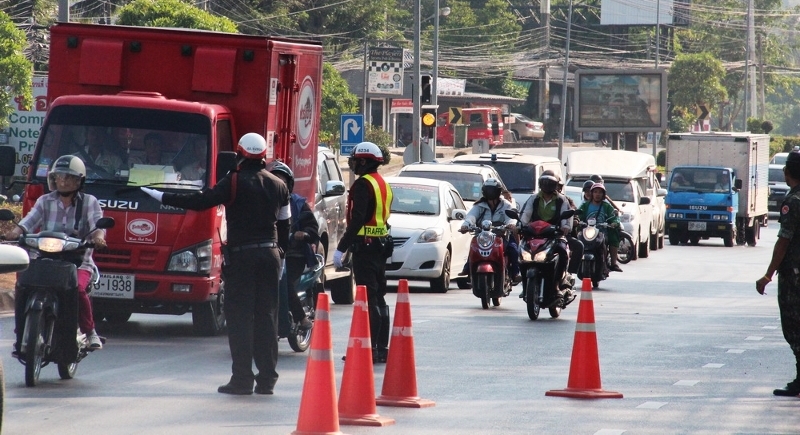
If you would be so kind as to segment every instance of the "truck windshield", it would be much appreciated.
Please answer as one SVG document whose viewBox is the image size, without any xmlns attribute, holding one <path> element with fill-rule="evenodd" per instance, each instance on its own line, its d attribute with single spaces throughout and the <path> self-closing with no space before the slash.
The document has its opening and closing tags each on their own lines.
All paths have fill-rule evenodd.
<svg viewBox="0 0 800 435">
<path fill-rule="evenodd" d="M 209 141 L 210 123 L 207 117 L 197 114 L 148 109 L 90 106 L 57 106 L 51 111 L 42 133 L 41 146 L 33 163 L 35 177 L 44 180 L 50 165 L 59 156 L 71 154 L 78 156 L 84 161 L 87 171 L 87 183 L 112 183 L 120 185 L 159 185 L 163 187 L 185 189 L 201 189 L 207 182 L 207 169 L 209 165 Z"/>
<path fill-rule="evenodd" d="M 730 171 L 724 169 L 704 168 L 681 168 L 674 170 L 670 181 L 669 190 L 675 192 L 688 191 L 700 193 L 711 193 L 713 192 L 722 193 L 730 191 L 731 179 Z"/>
</svg>

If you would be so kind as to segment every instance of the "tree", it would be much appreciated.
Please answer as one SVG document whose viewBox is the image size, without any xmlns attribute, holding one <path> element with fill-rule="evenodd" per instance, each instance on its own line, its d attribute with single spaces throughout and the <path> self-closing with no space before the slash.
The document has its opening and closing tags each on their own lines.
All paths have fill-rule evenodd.
<svg viewBox="0 0 800 435">
<path fill-rule="evenodd" d="M 136 0 L 119 9 L 116 23 L 122 25 L 160 27 L 189 28 L 234 33 L 238 31 L 235 23 L 228 18 L 216 16 L 191 5 L 180 0 Z"/>
<path fill-rule="evenodd" d="M 671 91 L 671 100 L 674 108 L 683 108 L 689 111 L 693 111 L 693 106 L 703 103 L 710 112 L 719 103 L 726 100 L 728 94 L 722 83 L 726 73 L 722 63 L 710 53 L 699 53 L 697 54 L 682 54 L 678 55 L 669 70 L 669 84 Z"/>
<path fill-rule="evenodd" d="M 344 113 L 354 113 L 358 112 L 358 99 L 356 95 L 350 93 L 347 82 L 335 68 L 329 63 L 323 63 L 322 99 L 321 103 L 320 126 L 320 141 L 332 144 L 338 140 L 340 120 L 340 115 Z"/>
<path fill-rule="evenodd" d="M 26 42 L 25 33 L 17 29 L 8 15 L 0 10 L 0 129 L 9 125 L 9 115 L 14 111 L 10 103 L 13 97 L 20 97 L 19 104 L 25 107 L 30 107 L 32 103 L 32 83 L 33 66 L 26 58 L 23 53 Z"/>
</svg>

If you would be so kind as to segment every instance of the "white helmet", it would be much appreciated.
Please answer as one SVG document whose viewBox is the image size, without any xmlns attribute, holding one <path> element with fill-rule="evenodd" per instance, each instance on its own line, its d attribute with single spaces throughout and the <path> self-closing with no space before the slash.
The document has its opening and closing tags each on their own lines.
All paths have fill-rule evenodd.
<svg viewBox="0 0 800 435">
<path fill-rule="evenodd" d="M 256 133 L 247 133 L 241 137 L 238 143 L 237 152 L 247 159 L 253 159 L 258 160 L 262 159 L 266 156 L 267 146 L 266 140 L 260 135 Z"/>
<path fill-rule="evenodd" d="M 374 160 L 382 163 L 384 160 L 383 153 L 379 147 L 375 144 L 371 142 L 361 142 L 353 149 L 352 154 L 352 158 L 362 158 Z"/>
<path fill-rule="evenodd" d="M 80 185 L 79 189 L 82 188 L 86 177 L 86 170 L 85 165 L 81 158 L 73 155 L 66 155 L 60 157 L 53 162 L 47 177 L 49 191 L 53 191 L 57 190 L 57 185 L 55 179 L 56 174 L 64 174 L 78 177 L 80 181 Z"/>
</svg>

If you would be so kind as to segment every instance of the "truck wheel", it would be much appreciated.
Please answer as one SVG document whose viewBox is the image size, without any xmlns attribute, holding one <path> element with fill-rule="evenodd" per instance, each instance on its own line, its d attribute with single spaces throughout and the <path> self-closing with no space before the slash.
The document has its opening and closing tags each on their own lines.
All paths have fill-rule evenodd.
<svg viewBox="0 0 800 435">
<path fill-rule="evenodd" d="M 669 230 L 669 244 L 675 246 L 679 245 L 682 237 L 679 231 L 677 230 Z"/>
<path fill-rule="evenodd" d="M 105 313 L 104 317 L 109 324 L 120 325 L 124 324 L 129 320 L 132 315 L 131 311 L 124 310 L 120 311 L 110 311 Z"/>
<path fill-rule="evenodd" d="M 336 304 L 353 304 L 355 296 L 356 287 L 352 270 L 347 277 L 329 281 L 330 284 L 331 296 L 332 301 Z"/>
<path fill-rule="evenodd" d="M 733 247 L 734 243 L 736 239 L 736 233 L 735 228 L 736 227 L 732 228 L 728 235 L 724 236 L 723 238 L 724 246 L 727 247 Z"/>
<path fill-rule="evenodd" d="M 698 245 L 699 244 L 700 236 L 690 236 L 689 239 L 690 244 L 694 246 Z"/>
<path fill-rule="evenodd" d="M 757 233 L 760 228 L 757 223 L 752 226 L 745 228 L 745 240 L 748 246 L 756 246 L 757 242 Z"/>
<path fill-rule="evenodd" d="M 192 305 L 192 312 L 193 330 L 196 336 L 214 336 L 220 333 L 225 325 L 224 296 L 224 289 L 223 284 L 220 289 L 214 300 Z"/>
</svg>

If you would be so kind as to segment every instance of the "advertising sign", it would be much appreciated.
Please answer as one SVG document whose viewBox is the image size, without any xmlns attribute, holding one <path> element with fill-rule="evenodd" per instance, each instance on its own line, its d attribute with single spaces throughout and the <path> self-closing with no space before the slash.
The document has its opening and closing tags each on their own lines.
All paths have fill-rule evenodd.
<svg viewBox="0 0 800 435">
<path fill-rule="evenodd" d="M 599 132 L 645 132 L 667 130 L 667 78 L 665 70 L 643 69 L 641 70 L 578 70 L 575 74 L 575 81 L 577 88 L 575 94 L 576 130 L 580 132 L 588 131 Z"/>
<path fill-rule="evenodd" d="M 15 176 L 27 176 L 30 161 L 43 124 L 47 108 L 47 77 L 34 77 L 32 83 L 33 105 L 29 108 L 22 107 L 19 97 L 14 97 L 10 103 L 14 110 L 9 117 L 10 127 L 0 131 L 0 146 L 12 146 L 16 151 L 16 165 Z"/>
<path fill-rule="evenodd" d="M 390 47 L 370 47 L 369 52 L 368 75 L 368 93 L 373 94 L 398 95 L 402 95 L 402 79 L 404 75 L 403 55 L 404 51 L 402 48 Z"/>
</svg>

